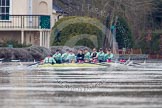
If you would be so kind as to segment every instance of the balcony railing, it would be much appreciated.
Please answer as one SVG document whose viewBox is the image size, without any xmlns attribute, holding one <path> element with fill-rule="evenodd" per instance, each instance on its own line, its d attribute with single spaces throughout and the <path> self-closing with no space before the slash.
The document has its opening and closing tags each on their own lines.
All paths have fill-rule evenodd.
<svg viewBox="0 0 162 108">
<path fill-rule="evenodd" d="M 0 15 L 0 29 L 50 29 L 50 16 L 46 15 Z"/>
</svg>

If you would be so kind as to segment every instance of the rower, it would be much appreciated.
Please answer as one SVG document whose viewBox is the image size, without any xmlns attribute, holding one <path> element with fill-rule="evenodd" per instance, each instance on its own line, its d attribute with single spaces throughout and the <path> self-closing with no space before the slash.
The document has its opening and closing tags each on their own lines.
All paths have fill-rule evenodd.
<svg viewBox="0 0 162 108">
<path fill-rule="evenodd" d="M 107 62 L 112 62 L 112 58 L 114 57 L 113 52 L 112 54 L 111 50 L 107 50 L 105 56 L 104 55 L 104 60 Z"/>
<path fill-rule="evenodd" d="M 92 53 L 91 56 L 91 62 L 93 63 L 97 63 L 97 53 L 98 55 L 96 48 L 94 48 Z"/>
<path fill-rule="evenodd" d="M 89 63 L 90 61 L 91 56 L 90 53 L 87 48 L 84 50 L 84 55 L 85 53 L 84 57 L 84 61 L 85 63 Z"/>
<path fill-rule="evenodd" d="M 84 57 L 83 50 L 79 50 L 79 53 L 77 55 L 77 63 L 83 63 L 84 61 Z"/>
<path fill-rule="evenodd" d="M 57 51 L 56 49 L 56 52 L 53 56 L 54 60 L 55 58 L 56 63 L 61 64 L 62 60 L 61 54 L 58 49 Z"/>
<path fill-rule="evenodd" d="M 71 50 L 67 58 L 69 61 L 69 63 L 75 63 L 76 59 L 76 57 L 72 50 Z"/>
<path fill-rule="evenodd" d="M 51 65 L 56 64 L 56 62 L 54 58 L 53 57 L 52 58 L 50 54 L 49 56 L 44 59 L 43 62 L 45 64 L 53 64 Z"/>
<path fill-rule="evenodd" d="M 68 61 L 68 56 L 70 52 L 69 53 L 69 49 L 66 49 L 66 52 L 63 54 L 62 54 L 61 58 L 62 56 L 62 61 L 63 63 L 67 63 L 69 60 Z"/>
<path fill-rule="evenodd" d="M 105 55 L 102 48 L 100 48 L 99 51 L 98 55 L 97 53 L 98 60 L 100 63 L 105 61 L 104 60 Z"/>
</svg>

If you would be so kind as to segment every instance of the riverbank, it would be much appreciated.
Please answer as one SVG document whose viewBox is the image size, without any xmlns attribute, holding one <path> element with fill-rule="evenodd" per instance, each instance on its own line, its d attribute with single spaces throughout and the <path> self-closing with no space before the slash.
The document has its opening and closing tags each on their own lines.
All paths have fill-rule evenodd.
<svg viewBox="0 0 162 108">
<path fill-rule="evenodd" d="M 53 46 L 48 49 L 43 47 L 37 47 L 31 46 L 33 47 L 23 48 L 0 48 L 0 62 L 11 62 L 13 60 L 19 60 L 21 62 L 27 62 L 40 61 L 42 60 L 49 55 L 53 55 L 56 51 L 58 49 L 60 49 L 61 53 L 64 53 L 66 50 L 67 49 L 73 50 L 75 54 L 76 52 L 77 54 L 77 50 L 79 49 L 83 49 L 87 48 L 89 51 L 93 51 L 91 49 L 83 46 L 77 46 L 72 48 L 65 46 Z M 126 59 L 127 61 L 127 59 L 136 60 L 145 60 L 149 58 L 150 56 L 146 54 L 114 54 L 114 61 L 122 59 Z"/>
<path fill-rule="evenodd" d="M 93 51 L 91 49 L 83 46 L 77 46 L 72 48 L 65 46 L 53 46 L 48 49 L 43 47 L 39 47 L 31 46 L 33 47 L 21 48 L 1 48 L 0 46 L 0 61 L 10 62 L 12 60 L 19 60 L 23 62 L 30 62 L 36 60 L 34 61 L 39 61 L 43 59 L 49 55 L 51 55 L 55 53 L 58 48 L 61 52 L 62 53 L 64 53 L 66 50 L 67 49 L 73 50 L 76 53 L 78 49 L 83 49 L 87 48 L 89 51 Z"/>
</svg>

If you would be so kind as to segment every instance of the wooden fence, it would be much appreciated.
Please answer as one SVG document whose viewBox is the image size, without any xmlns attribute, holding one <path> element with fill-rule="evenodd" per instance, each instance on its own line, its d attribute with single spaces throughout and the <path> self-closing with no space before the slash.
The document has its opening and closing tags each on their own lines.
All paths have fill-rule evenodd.
<svg viewBox="0 0 162 108">
<path fill-rule="evenodd" d="M 142 50 L 140 49 L 125 49 L 127 50 L 123 49 L 119 49 L 118 52 L 118 54 L 124 55 L 131 54 L 142 54 Z"/>
</svg>

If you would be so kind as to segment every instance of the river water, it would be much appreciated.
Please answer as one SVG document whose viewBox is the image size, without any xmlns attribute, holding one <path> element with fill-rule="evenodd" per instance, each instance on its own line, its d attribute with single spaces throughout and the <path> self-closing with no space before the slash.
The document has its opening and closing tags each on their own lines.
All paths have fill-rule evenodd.
<svg viewBox="0 0 162 108">
<path fill-rule="evenodd" d="M 12 66 L 10 70 L 6 70 L 0 69 L 0 108 L 109 108 L 154 108 L 162 108 L 162 71 L 159 70 L 157 71 L 123 71 L 89 70 L 85 70 L 61 71 L 43 70 L 21 69 L 17 69 Z"/>
</svg>

